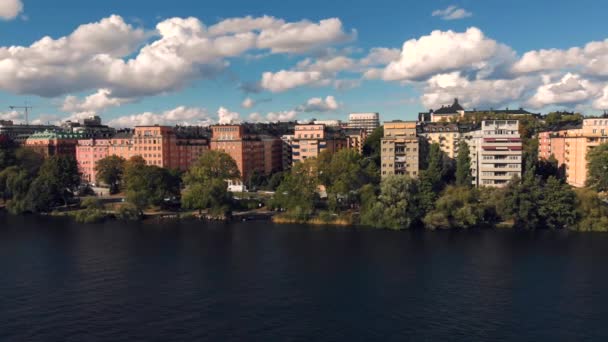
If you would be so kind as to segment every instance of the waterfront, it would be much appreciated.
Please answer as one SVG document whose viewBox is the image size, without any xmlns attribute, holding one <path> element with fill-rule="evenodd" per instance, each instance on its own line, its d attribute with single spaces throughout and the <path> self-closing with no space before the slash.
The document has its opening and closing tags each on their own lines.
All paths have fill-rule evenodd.
<svg viewBox="0 0 608 342">
<path fill-rule="evenodd" d="M 605 340 L 608 330 L 604 322 L 608 314 L 608 277 L 605 271 L 608 260 L 608 234 L 540 231 L 524 232 L 484 230 L 443 232 L 324 228 L 295 225 L 274 225 L 268 222 L 249 222 L 232 224 L 191 222 L 77 224 L 70 220 L 33 216 L 9 216 L 0 213 L 0 265 L 3 274 L 0 280 L 0 341 L 59 341 L 108 340 L 114 341 L 159 340 L 197 341 L 206 340 L 516 340 L 540 341 Z"/>
</svg>

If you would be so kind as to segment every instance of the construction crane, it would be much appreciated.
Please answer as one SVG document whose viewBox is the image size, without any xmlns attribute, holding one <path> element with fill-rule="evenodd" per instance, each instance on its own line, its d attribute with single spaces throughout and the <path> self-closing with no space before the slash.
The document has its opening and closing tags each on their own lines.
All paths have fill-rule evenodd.
<svg viewBox="0 0 608 342">
<path fill-rule="evenodd" d="M 25 105 L 26 106 L 9 106 L 9 109 L 13 110 L 18 109 L 23 109 L 24 111 L 25 117 L 25 121 L 26 125 L 29 125 L 29 111 L 34 107 Z"/>
</svg>

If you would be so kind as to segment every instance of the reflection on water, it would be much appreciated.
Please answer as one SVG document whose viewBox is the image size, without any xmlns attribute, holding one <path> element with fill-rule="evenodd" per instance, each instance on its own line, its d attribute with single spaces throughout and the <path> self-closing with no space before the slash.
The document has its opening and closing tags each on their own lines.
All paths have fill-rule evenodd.
<svg viewBox="0 0 608 342">
<path fill-rule="evenodd" d="M 294 225 L 278 226 L 263 222 L 229 224 L 177 223 L 108 223 L 100 225 L 79 225 L 69 221 L 36 217 L 12 217 L 0 214 L 0 341 L 165 340 L 193 341 L 208 340 L 514 340 L 542 341 L 605 340 L 608 330 L 604 322 L 608 316 L 608 273 L 608 235 L 542 231 L 538 232 L 485 231 L 455 232 L 401 232 L 355 229 L 330 229 Z"/>
</svg>

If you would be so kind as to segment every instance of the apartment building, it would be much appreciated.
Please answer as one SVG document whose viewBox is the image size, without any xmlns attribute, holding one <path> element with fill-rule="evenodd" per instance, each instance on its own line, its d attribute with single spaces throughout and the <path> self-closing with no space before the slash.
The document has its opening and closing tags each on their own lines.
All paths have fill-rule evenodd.
<svg viewBox="0 0 608 342">
<path fill-rule="evenodd" d="M 311 158 L 316 158 L 321 152 L 326 150 L 332 153 L 348 147 L 348 139 L 344 134 L 340 128 L 334 128 L 323 125 L 311 124 L 297 124 L 294 129 L 294 137 L 292 141 L 292 161 L 296 162 Z"/>
<path fill-rule="evenodd" d="M 423 138 L 426 139 L 429 144 L 437 143 L 445 154 L 450 158 L 455 159 L 458 153 L 458 149 L 459 145 L 466 133 L 472 130 L 472 126 L 454 123 L 441 122 L 439 123 L 423 123 L 418 126 L 418 135 Z"/>
<path fill-rule="evenodd" d="M 50 125 L 44 125 L 16 124 L 11 120 L 0 120 L 0 135 L 5 135 L 7 136 L 20 145 L 25 143 L 26 139 L 31 135 L 35 133 L 49 131 L 57 131 L 60 129 L 56 126 Z"/>
<path fill-rule="evenodd" d="M 363 129 L 368 133 L 366 134 L 371 134 L 374 130 L 380 126 L 379 113 L 351 113 L 349 115 L 348 128 L 359 129 Z"/>
<path fill-rule="evenodd" d="M 414 178 L 419 175 L 420 143 L 417 133 L 416 121 L 391 121 L 384 123 L 384 136 L 381 140 L 381 175 L 383 178 L 391 175 L 408 175 Z"/>
<path fill-rule="evenodd" d="M 187 135 L 177 131 L 173 127 L 157 125 L 153 126 L 138 126 L 133 130 L 118 132 L 112 138 L 90 139 L 81 139 L 77 141 L 75 155 L 84 180 L 91 183 L 97 183 L 94 167 L 100 159 L 113 155 L 121 157 L 127 160 L 134 156 L 141 156 L 147 164 L 165 168 L 185 170 L 209 149 L 209 138 L 202 136 Z"/>
<path fill-rule="evenodd" d="M 84 138 L 82 135 L 75 133 L 67 133 L 55 131 L 45 131 L 41 132 L 37 132 L 29 136 L 25 141 L 24 146 L 46 157 L 58 155 L 69 156 L 76 157 L 76 147 L 78 143 L 78 140 Z"/>
<path fill-rule="evenodd" d="M 548 159 L 552 154 L 557 160 L 559 166 L 565 166 L 567 184 L 577 187 L 584 187 L 586 182 L 588 169 L 587 164 L 587 153 L 600 144 L 608 142 L 608 118 L 603 117 L 601 118 L 588 118 L 583 120 L 582 126 L 578 127 L 568 127 L 557 130 L 542 132 L 538 134 L 539 142 L 539 159 Z"/>
<path fill-rule="evenodd" d="M 474 186 L 503 187 L 514 177 L 517 176 L 521 177 L 522 169 L 522 142 L 519 132 L 519 122 L 516 120 L 486 120 L 481 122 L 481 129 L 465 134 L 465 140 L 469 145 L 470 149 L 472 182 Z"/>
<path fill-rule="evenodd" d="M 234 159 L 241 174 L 243 181 L 247 181 L 256 172 L 266 175 L 283 169 L 283 149 L 281 139 L 277 137 L 264 135 L 252 134 L 247 131 L 247 127 L 243 125 L 216 125 L 211 127 L 212 132 L 211 145 L 211 149 L 224 151 Z"/>
</svg>

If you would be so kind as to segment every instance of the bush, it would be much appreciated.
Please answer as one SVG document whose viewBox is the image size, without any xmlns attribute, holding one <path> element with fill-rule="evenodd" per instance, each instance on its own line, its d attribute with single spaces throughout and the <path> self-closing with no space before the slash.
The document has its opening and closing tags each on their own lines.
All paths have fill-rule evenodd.
<svg viewBox="0 0 608 342">
<path fill-rule="evenodd" d="M 103 211 L 99 209 L 86 209 L 75 212 L 74 219 L 79 223 L 84 223 L 88 224 L 93 223 L 97 223 L 101 222 L 107 218 L 107 214 Z"/>
<path fill-rule="evenodd" d="M 89 209 L 100 209 L 98 210 L 104 209 L 104 207 L 102 203 L 98 198 L 92 197 L 88 197 L 81 201 L 81 207 Z"/>
<path fill-rule="evenodd" d="M 141 220 L 142 216 L 141 217 L 140 212 L 135 205 L 129 204 L 125 204 L 118 209 L 116 213 L 116 218 L 123 221 L 136 221 Z"/>
</svg>

